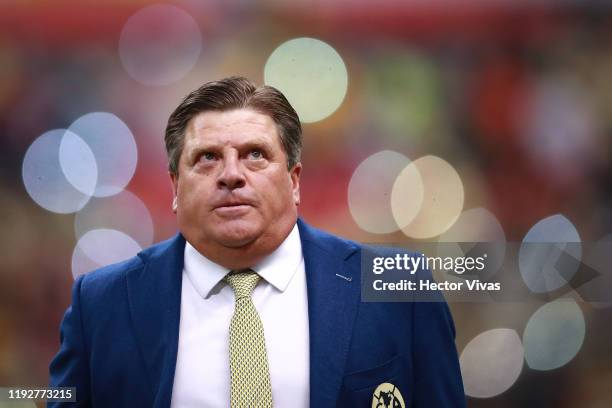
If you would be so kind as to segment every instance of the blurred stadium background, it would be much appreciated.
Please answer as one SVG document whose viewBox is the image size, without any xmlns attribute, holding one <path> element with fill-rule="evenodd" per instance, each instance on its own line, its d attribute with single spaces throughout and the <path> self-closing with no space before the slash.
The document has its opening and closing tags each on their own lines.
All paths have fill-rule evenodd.
<svg viewBox="0 0 612 408">
<path fill-rule="evenodd" d="M 603 242 L 612 238 L 612 6 L 609 1 L 531 0 L 380 0 L 213 1 L 179 0 L 160 3 L 145 0 L 0 1 L 0 206 L 2 258 L 0 265 L 0 386 L 34 386 L 47 384 L 49 362 L 59 346 L 59 322 L 69 302 L 73 276 L 129 256 L 176 233 L 162 132 L 169 114 L 185 94 L 206 81 L 237 74 L 284 90 L 305 123 L 301 215 L 313 225 L 362 242 L 464 241 L 493 240 L 508 242 L 549 241 Z M 610 304 L 591 304 L 570 292 L 562 302 L 451 303 L 457 329 L 457 342 L 470 407 L 612 407 L 612 324 Z M 604 275 L 597 288 L 612 293 L 609 275 Z"/>
</svg>

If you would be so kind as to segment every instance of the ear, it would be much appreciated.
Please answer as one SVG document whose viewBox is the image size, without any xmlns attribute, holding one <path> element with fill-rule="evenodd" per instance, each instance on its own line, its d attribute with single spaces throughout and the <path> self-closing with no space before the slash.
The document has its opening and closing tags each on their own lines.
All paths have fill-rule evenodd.
<svg viewBox="0 0 612 408">
<path fill-rule="evenodd" d="M 300 176 L 302 167 L 301 163 L 297 163 L 289 172 L 289 175 L 292 187 L 293 197 L 295 205 L 298 206 L 300 203 Z"/>
<path fill-rule="evenodd" d="M 176 214 L 177 213 L 178 205 L 178 176 L 171 172 L 169 172 L 169 174 L 171 181 L 171 185 L 173 198 L 172 205 L 172 212 Z"/>
</svg>

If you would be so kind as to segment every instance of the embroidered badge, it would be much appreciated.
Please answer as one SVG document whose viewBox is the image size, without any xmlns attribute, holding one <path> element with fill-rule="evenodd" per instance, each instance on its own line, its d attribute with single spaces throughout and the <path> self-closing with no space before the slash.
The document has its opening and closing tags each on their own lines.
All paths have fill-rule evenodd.
<svg viewBox="0 0 612 408">
<path fill-rule="evenodd" d="M 375 390 L 373 394 L 372 404 L 372 408 L 405 408 L 406 406 L 403 398 L 398 388 L 394 384 L 388 383 L 381 383 Z"/>
</svg>

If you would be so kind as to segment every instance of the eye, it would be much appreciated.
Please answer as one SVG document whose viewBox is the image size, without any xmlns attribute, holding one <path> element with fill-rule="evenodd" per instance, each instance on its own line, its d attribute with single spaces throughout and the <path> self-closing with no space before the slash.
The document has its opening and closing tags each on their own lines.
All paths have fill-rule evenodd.
<svg viewBox="0 0 612 408">
<path fill-rule="evenodd" d="M 262 159 L 264 156 L 262 151 L 260 150 L 254 149 L 249 152 L 248 157 L 249 159 L 258 160 Z"/>
<path fill-rule="evenodd" d="M 216 155 L 214 153 L 210 152 L 205 152 L 201 154 L 200 159 L 202 161 L 212 161 L 216 159 Z"/>
</svg>

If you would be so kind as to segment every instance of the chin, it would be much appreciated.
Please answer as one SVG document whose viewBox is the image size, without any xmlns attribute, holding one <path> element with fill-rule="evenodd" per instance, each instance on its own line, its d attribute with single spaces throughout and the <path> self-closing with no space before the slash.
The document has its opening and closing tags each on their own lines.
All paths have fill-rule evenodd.
<svg viewBox="0 0 612 408">
<path fill-rule="evenodd" d="M 216 241 L 229 248 L 237 248 L 245 246 L 254 241 L 261 233 L 261 228 L 254 223 L 241 220 L 237 220 L 233 221 L 227 221 L 213 232 L 213 235 L 216 236 Z"/>
</svg>

